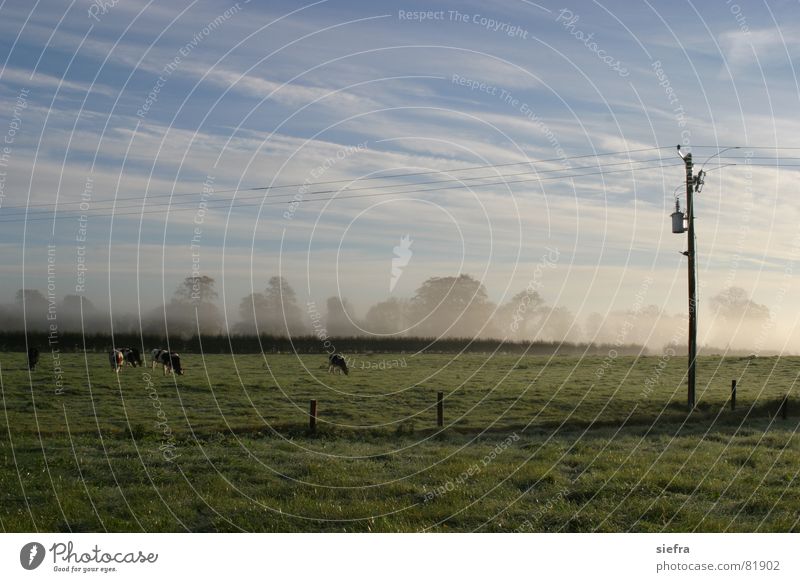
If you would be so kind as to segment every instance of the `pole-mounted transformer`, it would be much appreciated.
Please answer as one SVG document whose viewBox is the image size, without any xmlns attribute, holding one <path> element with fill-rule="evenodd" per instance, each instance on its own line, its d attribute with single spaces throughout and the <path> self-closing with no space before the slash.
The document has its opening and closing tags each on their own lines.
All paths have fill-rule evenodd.
<svg viewBox="0 0 800 582">
<path fill-rule="evenodd" d="M 678 197 L 676 197 L 675 204 L 675 212 L 671 213 L 672 223 L 672 232 L 676 234 L 683 234 L 686 230 L 684 222 L 686 217 L 680 208 L 680 202 Z"/>
</svg>

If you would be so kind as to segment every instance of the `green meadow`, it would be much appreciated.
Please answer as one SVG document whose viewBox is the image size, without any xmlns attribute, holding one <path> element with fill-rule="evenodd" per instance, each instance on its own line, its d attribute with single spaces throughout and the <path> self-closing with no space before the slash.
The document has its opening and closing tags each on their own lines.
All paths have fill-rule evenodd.
<svg viewBox="0 0 800 582">
<path fill-rule="evenodd" d="M 37 370 L 28 372 L 24 353 L 0 353 L 0 528 L 4 531 L 176 531 L 351 532 L 472 531 L 509 532 L 800 531 L 800 400 L 796 388 L 800 357 L 725 358 L 705 356 L 698 362 L 698 404 L 690 414 L 686 406 L 685 357 L 522 357 L 505 355 L 387 354 L 352 355 L 350 376 L 328 374 L 325 356 L 183 354 L 184 376 L 164 376 L 162 369 L 125 367 L 118 375 L 111 371 L 105 354 L 62 353 L 57 362 L 44 350 Z M 444 427 L 437 427 L 436 393 L 444 392 Z M 309 400 L 318 401 L 317 430 L 309 430 Z M 730 410 L 730 383 L 738 379 L 737 408 Z M 786 420 L 778 412 L 782 397 L 790 393 Z"/>
</svg>

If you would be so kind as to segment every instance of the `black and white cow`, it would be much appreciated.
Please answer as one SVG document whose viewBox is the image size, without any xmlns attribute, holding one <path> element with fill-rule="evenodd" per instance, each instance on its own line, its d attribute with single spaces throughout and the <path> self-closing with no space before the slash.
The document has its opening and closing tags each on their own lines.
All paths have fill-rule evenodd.
<svg viewBox="0 0 800 582">
<path fill-rule="evenodd" d="M 329 373 L 340 373 L 342 372 L 346 375 L 350 374 L 344 357 L 340 354 L 333 353 L 329 357 Z"/>
<path fill-rule="evenodd" d="M 159 355 L 160 361 L 164 368 L 164 376 L 171 372 L 183 375 L 183 372 L 179 354 L 162 350 L 161 354 Z"/>
<path fill-rule="evenodd" d="M 166 350 L 159 348 L 151 350 L 151 370 L 161 363 L 161 354 L 166 352 Z"/>
<path fill-rule="evenodd" d="M 136 348 L 123 348 L 123 352 L 126 364 L 133 367 L 142 366 L 143 362 L 139 350 Z"/>
<path fill-rule="evenodd" d="M 119 373 L 120 369 L 124 366 L 125 358 L 123 350 L 119 349 L 114 349 L 109 352 L 109 362 L 113 371 Z"/>
<path fill-rule="evenodd" d="M 39 350 L 35 347 L 29 348 L 27 353 L 28 359 L 28 366 L 30 371 L 33 371 L 38 363 L 39 359 Z"/>
</svg>

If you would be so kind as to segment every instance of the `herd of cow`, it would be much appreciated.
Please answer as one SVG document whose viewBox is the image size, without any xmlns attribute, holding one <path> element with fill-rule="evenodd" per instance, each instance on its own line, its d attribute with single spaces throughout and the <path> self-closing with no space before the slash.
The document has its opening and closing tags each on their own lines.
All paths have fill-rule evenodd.
<svg viewBox="0 0 800 582">
<path fill-rule="evenodd" d="M 125 348 L 113 349 L 109 354 L 109 361 L 113 371 L 118 372 L 123 366 L 127 365 L 135 367 L 144 365 L 140 352 L 135 348 L 129 348 Z"/>
<path fill-rule="evenodd" d="M 133 367 L 143 366 L 144 362 L 138 349 L 125 347 L 112 349 L 109 353 L 109 360 L 112 370 L 117 373 L 126 365 Z M 164 374 L 173 373 L 184 375 L 179 354 L 158 348 L 151 351 L 151 367 L 155 368 L 159 364 L 163 366 Z M 328 373 L 344 373 L 346 376 L 349 372 L 345 358 L 340 354 L 330 354 Z M 28 368 L 33 371 L 39 360 L 39 350 L 32 346 L 28 351 Z"/>
<path fill-rule="evenodd" d="M 109 352 L 109 362 L 113 371 L 117 373 L 126 365 L 133 367 L 143 366 L 144 362 L 138 349 L 125 347 L 126 348 L 115 348 Z M 164 374 L 173 373 L 183 375 L 183 371 L 179 354 L 158 348 L 151 351 L 152 368 L 155 368 L 159 364 L 163 366 Z M 38 363 L 39 359 L 39 350 L 35 347 L 28 348 L 28 366 L 29 370 L 33 371 Z"/>
<path fill-rule="evenodd" d="M 126 365 L 135 367 L 144 365 L 140 352 L 135 348 L 119 348 L 112 350 L 109 354 L 109 361 L 113 371 L 118 372 Z M 182 375 L 183 371 L 179 354 L 159 348 L 151 350 L 151 367 L 154 368 L 158 365 L 163 365 L 164 375 L 170 373 L 175 373 Z"/>
</svg>

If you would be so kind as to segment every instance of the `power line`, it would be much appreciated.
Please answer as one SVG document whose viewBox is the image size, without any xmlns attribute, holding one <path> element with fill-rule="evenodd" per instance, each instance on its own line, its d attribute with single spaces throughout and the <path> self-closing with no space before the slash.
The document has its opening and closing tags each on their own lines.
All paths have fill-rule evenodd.
<svg viewBox="0 0 800 582">
<path fill-rule="evenodd" d="M 502 181 L 479 184 L 457 184 L 443 187 L 353 195 L 335 196 L 297 200 L 296 202 L 301 203 L 321 202 L 395 195 L 432 192 L 437 191 L 514 184 L 568 179 L 591 176 L 672 167 L 682 165 L 678 162 L 648 167 L 603 171 L 563 176 L 558 176 L 509 181 Z M 0 223 L 48 221 L 79 218 L 83 215 L 71 210 L 55 216 L 41 216 L 0 219 Z M 210 210 L 217 209 L 232 208 L 236 209 L 280 205 L 286 205 L 294 200 L 269 201 L 255 204 L 236 204 L 233 199 L 218 202 L 231 202 L 231 204 L 208 204 L 206 208 Z M 165 213 L 165 209 L 152 209 L 136 212 L 125 212 L 105 214 L 92 213 L 87 215 L 93 218 L 132 216 L 140 216 Z M 712 169 L 718 169 L 723 167 L 743 165 L 751 166 L 776 167 L 771 164 L 746 164 L 728 163 Z M 168 205 L 166 210 L 177 212 L 196 210 L 195 207 L 179 208 Z M 800 164 L 786 164 L 778 167 L 796 167 L 800 168 Z"/>
<path fill-rule="evenodd" d="M 507 181 L 502 181 L 479 184 L 455 184 L 443 187 L 363 194 L 333 196 L 324 198 L 302 199 L 303 203 L 385 196 L 415 193 L 433 192 L 447 190 L 493 186 L 567 179 L 616 173 L 655 169 L 676 166 L 681 164 L 677 162 L 642 168 L 629 168 L 570 175 Z M 79 218 L 83 215 L 72 211 L 66 211 L 72 214 L 58 214 L 54 216 L 47 216 L 0 219 L 0 223 L 10 222 L 47 220 L 49 221 L 68 218 Z M 93 218 L 127 216 L 138 216 L 152 214 L 163 214 L 164 210 L 160 209 L 156 210 L 151 209 L 138 212 L 128 212 L 105 214 L 88 214 Z M 287 205 L 294 200 L 270 201 L 253 204 L 234 204 L 235 200 L 230 200 L 232 208 L 241 208 L 280 205 Z M 225 208 L 229 205 L 216 205 L 208 204 L 206 208 L 211 209 Z M 176 212 L 191 210 L 197 210 L 193 207 L 186 208 L 174 208 Z"/>
<path fill-rule="evenodd" d="M 420 172 L 401 173 L 382 176 L 373 176 L 354 179 L 350 178 L 346 179 L 301 183 L 217 190 L 213 193 L 233 193 L 241 191 L 266 191 L 290 188 L 313 187 L 324 185 L 357 181 L 366 181 L 392 179 L 426 175 L 451 173 L 481 169 L 510 167 L 520 165 L 565 161 L 595 157 L 602 157 L 635 153 L 665 149 L 671 149 L 671 146 L 655 146 L 653 147 L 588 154 L 554 158 L 550 158 L 498 164 L 489 164 Z M 191 196 L 203 194 L 203 190 L 190 192 L 148 195 L 147 199 L 157 198 Z M 143 197 L 123 197 L 99 202 L 110 202 L 130 200 L 141 200 Z M 6 207 L 9 208 L 22 208 L 52 206 L 52 203 L 42 203 L 25 206 Z"/>
<path fill-rule="evenodd" d="M 643 160 L 635 160 L 569 168 L 558 168 L 546 170 L 533 170 L 508 174 L 499 174 L 469 177 L 458 177 L 445 180 L 424 181 L 405 184 L 391 184 L 353 188 L 321 190 L 310 192 L 304 192 L 302 196 L 308 196 L 322 194 L 329 194 L 367 190 L 374 190 L 407 186 L 411 187 L 469 181 L 496 179 L 502 179 L 530 174 L 545 174 L 557 172 L 566 172 L 585 169 L 599 169 L 624 165 L 652 163 L 664 161 L 662 157 Z M 97 204 L 103 204 L 115 201 L 109 200 L 92 204 L 92 210 L 122 210 L 141 207 L 146 204 L 149 209 L 158 206 L 174 207 L 183 204 L 197 204 L 197 200 L 188 200 L 160 202 L 153 204 L 148 204 L 146 199 L 136 198 L 140 203 L 135 205 L 107 206 L 98 207 Z M 7 217 L 26 213 L 32 205 L 27 208 L 23 206 L 7 206 L 4 210 L 17 210 L 18 212 L 6 212 L 3 217 Z M 296 193 L 273 194 L 269 198 L 294 197 Z M 241 196 L 234 200 L 240 200 L 263 199 L 263 196 Z M 82 201 L 73 201 L 59 204 L 59 208 L 68 204 L 71 205 L 82 204 Z M 34 205 L 39 208 L 53 206 L 53 202 Z M 215 199 L 215 202 L 221 202 L 234 199 L 234 198 Z M 651 167 L 665 167 L 662 165 L 656 165 Z M 560 177 L 568 178 L 568 175 Z"/>
<path fill-rule="evenodd" d="M 213 190 L 213 195 L 229 193 L 267 191 L 294 188 L 309 187 L 348 182 L 360 182 L 426 175 L 441 174 L 491 168 L 498 168 L 587 158 L 656 150 L 665 147 L 654 147 L 635 150 L 628 150 L 576 156 L 525 161 L 502 164 L 492 164 L 431 171 L 345 179 L 293 184 Z M 560 168 L 545 170 L 533 170 L 511 174 L 471 177 L 458 177 L 440 182 L 475 180 L 497 178 L 535 173 L 539 174 L 598 167 L 604 167 L 653 161 L 663 161 L 664 158 L 652 158 L 647 160 L 630 160 L 622 162 L 597 164 L 572 168 Z M 98 204 L 116 203 L 122 201 L 139 201 L 143 203 L 153 199 L 186 197 L 202 195 L 208 193 L 203 191 L 148 195 L 144 198 L 139 196 L 121 197 L 91 202 L 94 211 Z M 788 160 L 800 160 L 800 157 L 783 156 L 779 158 L 763 156 L 721 156 L 716 159 L 767 160 L 775 161 Z M 19 205 L 0 207 L 0 211 L 16 210 L 25 211 L 32 208 L 42 208 L 55 206 L 53 202 L 30 204 L 26 206 Z M 305 193 L 308 195 L 358 190 L 351 188 L 334 189 Z M 59 202 L 58 207 L 83 204 L 80 200 Z M 399 185 L 391 184 L 379 186 L 358 188 L 362 189 L 395 187 Z M 429 181 L 408 185 L 434 184 L 438 181 Z M 120 209 L 135 208 L 139 205 L 133 206 L 113 206 Z M 183 202 L 161 203 L 168 206 L 174 206 Z M 295 195 L 293 193 L 274 195 L 290 197 Z M 708 148 L 717 146 L 692 146 L 698 148 Z M 3 218 L 10 215 L 5 211 Z M 737 150 L 745 146 L 737 146 Z M 766 149 L 757 147 L 751 149 Z M 800 149 L 800 148 L 783 148 L 787 149 Z M 100 210 L 107 209 L 101 206 Z"/>
<path fill-rule="evenodd" d="M 766 146 L 744 145 L 723 145 L 691 145 L 686 147 L 695 149 L 696 148 L 709 148 L 722 150 L 725 149 L 748 149 L 757 150 L 761 149 L 784 150 L 800 150 L 800 146 Z"/>
<path fill-rule="evenodd" d="M 566 168 L 527 171 L 510 174 L 455 178 L 405 184 L 392 184 L 354 188 L 319 190 L 304 193 L 302 199 L 275 200 L 253 204 L 240 204 L 236 202 L 257 199 L 264 197 L 245 197 L 214 200 L 207 204 L 206 209 L 258 207 L 287 204 L 291 202 L 304 203 L 395 195 L 535 182 L 671 167 L 681 163 L 660 163 L 655 165 L 603 171 L 604 167 L 665 162 L 665 158 L 653 158 L 644 160 L 631 160 Z M 174 194 L 154 195 L 146 198 L 126 197 L 101 201 L 95 204 L 113 202 L 115 206 L 98 208 L 93 204 L 92 210 L 86 213 L 80 213 L 76 210 L 68 210 L 54 216 L 30 216 L 30 208 L 52 207 L 53 203 L 32 204 L 28 206 L 8 206 L 0 209 L 0 223 L 78 218 L 84 215 L 97 218 L 124 216 L 138 216 L 162 213 L 166 210 L 178 212 L 195 209 L 177 207 L 182 204 L 197 205 L 197 200 L 172 202 L 173 197 L 197 196 L 203 192 L 189 192 Z M 442 170 L 406 173 L 362 178 L 323 181 L 310 183 L 216 190 L 213 194 L 224 193 L 267 191 L 341 183 L 380 180 L 414 176 L 435 175 L 489 168 L 497 168 L 626 154 L 667 149 L 663 146 L 565 157 L 465 167 Z M 800 157 L 732 156 L 722 156 L 715 159 L 745 160 L 745 165 L 732 162 L 718 165 L 715 169 L 739 165 L 787 168 L 800 167 L 800 164 L 774 164 L 751 162 L 749 160 L 800 160 Z M 478 180 L 494 179 L 500 177 L 500 181 L 477 184 L 457 184 L 434 188 L 403 190 L 357 195 L 341 195 L 345 193 L 386 188 L 412 187 Z M 539 174 L 573 171 L 593 168 L 602 168 L 598 172 L 564 175 L 508 181 L 503 178 L 534 173 Z M 746 146 L 732 146 L 724 149 L 777 149 L 800 150 L 800 147 Z M 156 204 L 160 209 L 147 204 L 148 199 L 170 197 L 170 201 Z M 116 206 L 116 201 L 139 200 L 142 205 Z M 142 206 L 148 208 L 135 212 L 115 212 Z M 304 198 L 321 194 L 337 194 L 326 198 Z M 293 193 L 277 194 L 271 197 L 295 197 Z M 691 146 L 697 148 L 722 148 L 722 146 Z M 96 210 L 114 210 L 109 214 L 97 213 Z M 2 214 L 2 210 L 17 210 L 21 212 Z M 80 204 L 81 200 L 62 204 Z"/>
</svg>

